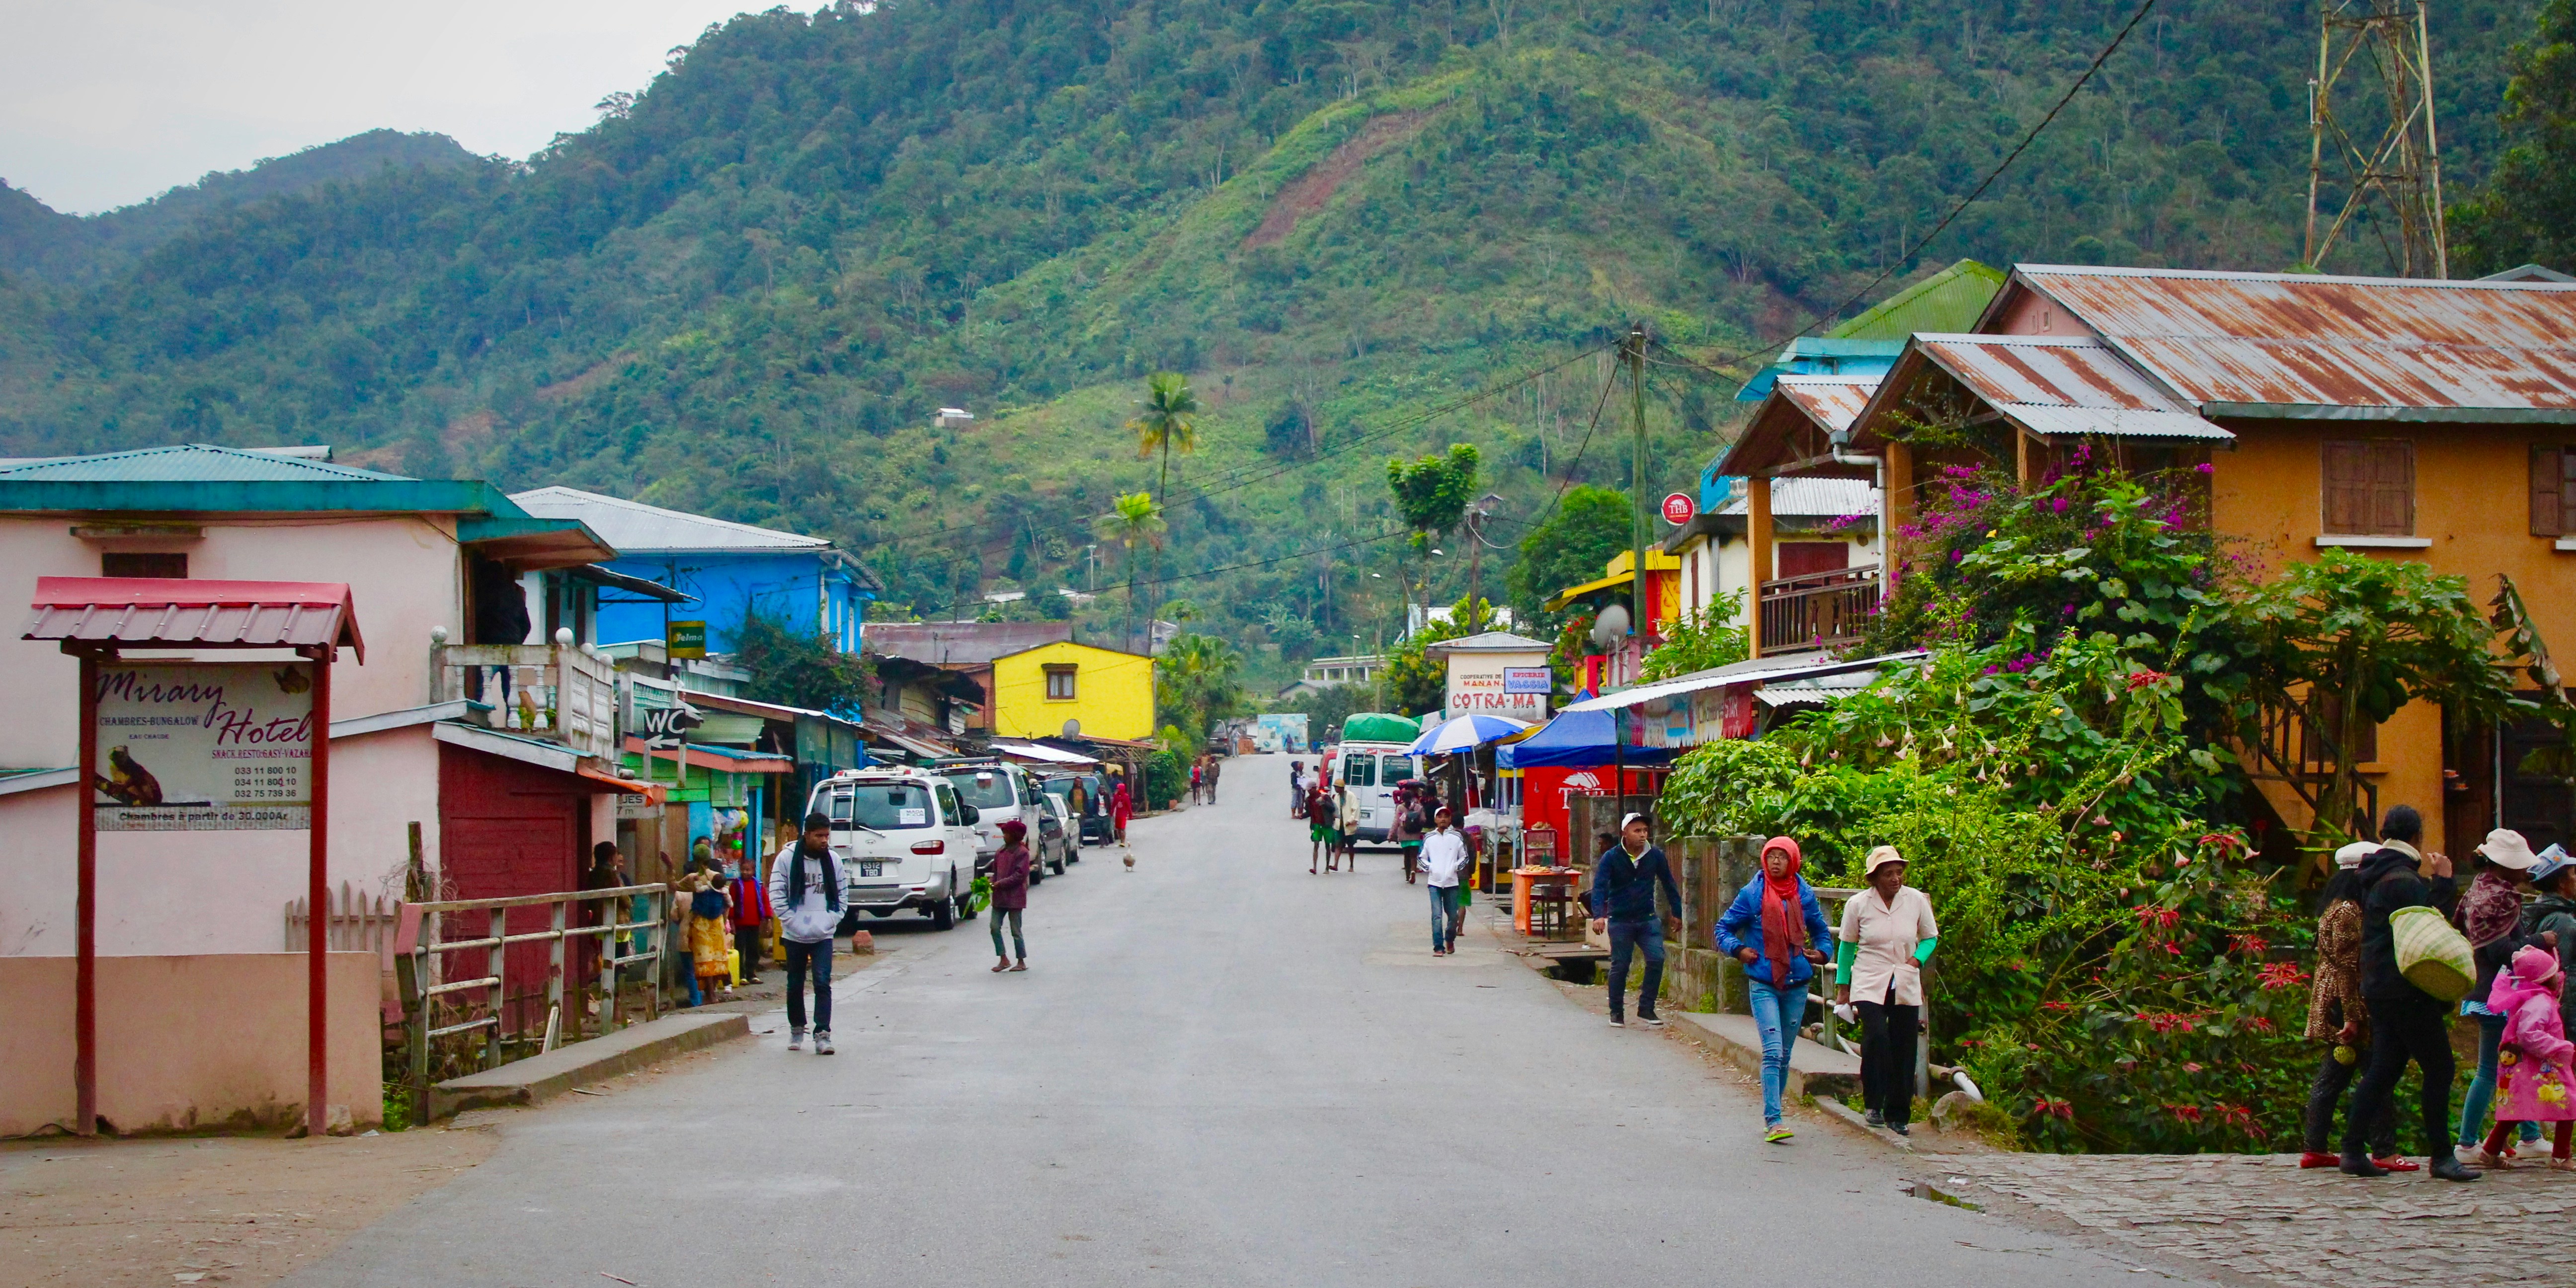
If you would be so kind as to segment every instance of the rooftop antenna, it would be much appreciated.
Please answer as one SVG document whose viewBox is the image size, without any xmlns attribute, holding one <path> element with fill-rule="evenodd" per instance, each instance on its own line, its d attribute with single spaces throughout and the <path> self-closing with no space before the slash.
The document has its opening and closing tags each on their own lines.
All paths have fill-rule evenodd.
<svg viewBox="0 0 2576 1288">
<path fill-rule="evenodd" d="M 2396 222 L 2397 240 L 2389 245 L 2385 226 L 2377 230 L 2401 276 L 2448 278 L 2438 140 L 2432 95 L 2426 0 L 2320 0 L 2320 45 L 2315 73 L 2309 84 L 2312 143 L 2311 174 L 2303 262 L 2309 270 L 2321 270 L 2326 257 L 2351 233 L 2364 211 L 2383 206 Z M 2349 117 L 2337 115 L 2338 98 L 2346 104 Z"/>
</svg>

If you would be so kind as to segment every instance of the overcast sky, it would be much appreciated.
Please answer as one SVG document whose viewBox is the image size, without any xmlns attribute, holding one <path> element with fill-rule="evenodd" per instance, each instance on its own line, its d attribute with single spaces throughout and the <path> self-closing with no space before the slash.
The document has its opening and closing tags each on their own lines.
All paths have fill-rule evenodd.
<svg viewBox="0 0 2576 1288">
<path fill-rule="evenodd" d="M 525 158 L 560 132 L 581 130 L 597 118 L 592 106 L 613 89 L 642 90 L 670 50 L 750 4 L 736 0 L 439 0 L 428 3 L 328 3 L 306 0 L 0 0 L 0 177 L 61 211 L 86 214 L 134 203 L 215 170 L 229 170 L 378 127 L 446 133 L 474 152 Z"/>
</svg>

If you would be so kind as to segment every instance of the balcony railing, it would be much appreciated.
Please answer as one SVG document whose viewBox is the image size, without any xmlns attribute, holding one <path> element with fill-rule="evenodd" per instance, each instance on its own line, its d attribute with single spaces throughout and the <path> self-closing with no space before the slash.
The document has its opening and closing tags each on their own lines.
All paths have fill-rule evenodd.
<svg viewBox="0 0 2576 1288">
<path fill-rule="evenodd" d="M 1882 577 L 1877 565 L 1827 571 L 1768 581 L 1761 584 L 1758 607 L 1761 650 L 1766 654 L 1836 647 L 1856 642 L 1880 608 Z"/>
<path fill-rule="evenodd" d="M 610 659 L 564 641 L 554 645 L 500 645 L 440 646 L 435 649 L 432 701 L 473 700 L 491 708 L 482 717 L 491 728 L 556 741 L 581 754 L 615 757 L 621 750 L 617 743 L 615 670 Z"/>
</svg>

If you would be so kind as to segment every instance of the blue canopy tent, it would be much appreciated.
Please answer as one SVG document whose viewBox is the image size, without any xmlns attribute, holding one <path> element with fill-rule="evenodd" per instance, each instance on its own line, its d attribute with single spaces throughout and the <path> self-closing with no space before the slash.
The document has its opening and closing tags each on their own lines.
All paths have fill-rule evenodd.
<svg viewBox="0 0 2576 1288">
<path fill-rule="evenodd" d="M 1507 770 L 1537 767 L 1595 767 L 1613 764 L 1614 757 L 1632 767 L 1656 767 L 1671 764 L 1675 749 L 1631 744 L 1614 748 L 1613 713 L 1605 710 L 1561 713 L 1532 735 L 1499 747 L 1498 766 Z"/>
</svg>

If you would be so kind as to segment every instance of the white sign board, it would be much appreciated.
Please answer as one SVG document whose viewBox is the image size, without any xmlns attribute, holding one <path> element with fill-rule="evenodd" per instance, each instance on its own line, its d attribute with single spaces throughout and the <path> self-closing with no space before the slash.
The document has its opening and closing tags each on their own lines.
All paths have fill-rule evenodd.
<svg viewBox="0 0 2576 1288">
<path fill-rule="evenodd" d="M 303 830 L 311 823 L 310 769 L 315 737 L 312 718 L 313 663 L 295 661 L 258 663 L 99 663 L 96 719 L 99 762 L 91 767 L 98 831 Z"/>
<path fill-rule="evenodd" d="M 1502 653 L 1451 652 L 1447 657 L 1446 719 L 1471 714 L 1502 716 L 1535 723 L 1547 718 L 1551 685 L 1547 680 L 1546 653 L 1534 651 Z"/>
</svg>

